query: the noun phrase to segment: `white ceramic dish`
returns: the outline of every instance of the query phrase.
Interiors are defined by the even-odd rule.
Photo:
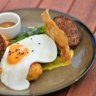
[[[0,16],[0,23],[4,22],[8,22],[8,21],[16,23],[16,24],[10,27],[5,27],[7,28],[1,27],[0,28],[0,33],[1,33],[7,37],[9,39],[11,39],[17,36],[19,33],[21,29],[21,23],[20,16],[18,14],[11,12],[3,12],[5,13],[1,13]]]

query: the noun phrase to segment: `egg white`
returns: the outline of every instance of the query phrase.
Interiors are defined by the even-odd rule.
[[[37,62],[46,63],[51,62],[55,60],[57,56],[57,49],[56,45],[52,39],[46,35],[44,34],[40,34],[42,35],[37,35],[31,36],[22,40],[18,42],[20,45],[24,45],[24,47],[28,48],[29,52],[23,59],[16,64],[11,65],[7,62],[7,58],[9,50],[9,48],[11,45],[7,47],[3,57],[1,61],[1,66],[3,69],[3,71],[1,75],[1,79],[2,83],[6,85],[8,87],[15,90],[22,90],[27,89],[30,85],[29,81],[27,80],[26,79],[30,66],[33,62]],[[32,51],[33,50],[35,51]]]

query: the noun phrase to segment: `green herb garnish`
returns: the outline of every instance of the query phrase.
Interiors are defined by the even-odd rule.
[[[36,27],[27,28],[29,29],[24,32],[20,32],[20,34],[15,38],[11,40],[10,39],[11,44],[15,43],[25,38],[33,35],[44,34],[45,32],[45,30],[44,25],[39,25]]]

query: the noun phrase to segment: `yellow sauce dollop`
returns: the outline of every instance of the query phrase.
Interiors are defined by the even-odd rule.
[[[66,62],[59,56],[58,56],[55,61],[49,63],[43,64],[42,65],[43,70],[51,70],[59,67],[66,66],[70,65],[71,63],[71,61],[66,61]],[[74,55],[74,51],[72,50],[70,50],[71,57],[75,56]]]

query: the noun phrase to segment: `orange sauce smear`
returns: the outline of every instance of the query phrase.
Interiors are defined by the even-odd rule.
[[[17,23],[12,22],[8,21],[10,22],[4,22],[0,23],[0,27],[6,28],[9,27],[13,26]]]

